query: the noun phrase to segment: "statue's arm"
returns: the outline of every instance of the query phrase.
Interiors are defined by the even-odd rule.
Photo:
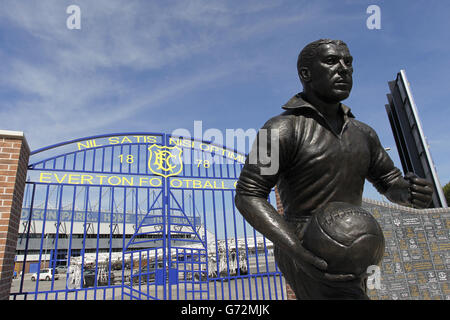
[[[408,206],[412,205],[416,208],[425,208],[429,206],[432,200],[433,191],[431,183],[425,179],[419,177],[412,173],[407,173],[404,178],[399,169],[395,167],[392,160],[382,146],[376,133],[370,127],[371,151],[372,155],[370,172],[368,180],[373,183],[376,189],[387,197],[391,201],[398,204]]]
[[[355,275],[347,274],[331,274],[324,272],[327,267],[327,262],[316,256],[302,246],[302,241],[292,228],[268,201],[268,196],[278,180],[280,173],[292,162],[290,150],[296,144],[288,119],[275,118],[268,121],[262,129],[273,129],[278,130],[278,145],[275,149],[271,143],[275,140],[267,139],[267,143],[258,143],[261,131],[259,132],[251,151],[241,172],[236,189],[235,203],[238,210],[249,223],[295,261],[299,267],[317,273],[320,269],[318,276],[331,281],[346,281],[354,279]],[[262,147],[262,153],[271,154],[270,162],[261,161],[257,155]],[[263,170],[274,166],[273,161],[278,161],[277,170]]]
[[[391,187],[385,192],[385,196],[391,201],[401,205],[411,205],[416,208],[427,208],[430,204],[432,200],[433,191],[431,183],[424,179],[419,177],[412,173],[407,173],[404,178],[402,177],[397,179]]]
[[[281,171],[285,162],[289,161],[290,155],[289,145],[293,144],[295,139],[291,124],[289,117],[278,116],[271,119],[260,129],[245,163],[237,183],[235,201],[236,207],[246,220],[256,229],[284,251],[295,255],[301,246],[300,240],[278,212],[267,200],[272,189],[277,182]],[[275,170],[267,170],[270,166]]]
[[[325,270],[327,265],[325,261],[313,255],[303,247],[301,241],[296,235],[293,229],[287,224],[283,218],[267,200],[263,198],[255,196],[245,195],[237,193],[235,199],[236,206],[245,219],[258,231],[270,240],[282,250],[296,260],[301,261],[305,261],[317,267],[318,269]]]

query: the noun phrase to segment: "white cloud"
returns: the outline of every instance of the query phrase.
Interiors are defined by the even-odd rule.
[[[0,56],[4,63],[0,85],[6,91],[17,93],[16,98],[1,102],[0,115],[0,125],[1,129],[22,130],[31,137],[33,148],[78,136],[87,135],[96,130],[108,131],[110,127],[124,119],[141,119],[142,111],[149,112],[170,101],[177,100],[185,93],[238,72],[243,72],[260,67],[266,58],[256,59],[243,65],[238,56],[224,61],[228,47],[251,38],[266,34],[288,25],[313,20],[317,13],[315,7],[306,8],[303,12],[280,16],[270,16],[271,11],[281,3],[266,1],[253,1],[249,4],[203,1],[154,2],[142,1],[76,1],[81,8],[82,30],[67,30],[66,25],[66,7],[74,1],[2,1],[3,8],[0,12],[0,19],[18,34],[17,42],[9,44],[19,50],[26,50],[15,56],[5,50],[0,49]],[[167,78],[166,68],[171,69],[172,74]]]

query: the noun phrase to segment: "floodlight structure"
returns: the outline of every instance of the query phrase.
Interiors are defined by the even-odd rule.
[[[433,199],[430,207],[433,208],[447,207],[447,203],[432,160],[427,142],[423,132],[416,106],[412,95],[410,86],[406,76],[405,70],[401,70],[397,75],[396,80],[388,82],[391,93],[386,95],[389,103],[385,105],[393,133],[404,173],[411,172],[432,182],[434,190]]]

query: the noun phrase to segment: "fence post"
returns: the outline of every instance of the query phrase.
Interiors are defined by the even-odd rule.
[[[0,300],[8,300],[10,293],[14,268],[17,240],[26,178],[28,162],[30,151],[23,132],[0,130]]]
[[[275,187],[275,192],[277,208],[278,213],[282,215],[284,214],[284,210],[281,201],[278,191],[277,187]],[[287,300],[296,300],[296,296],[294,292],[291,288],[287,282],[285,282],[286,284],[286,286]]]

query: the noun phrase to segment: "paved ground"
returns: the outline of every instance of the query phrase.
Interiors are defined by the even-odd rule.
[[[58,280],[46,281],[31,281],[31,274],[26,274],[22,283],[20,278],[12,280],[11,294],[19,293],[15,298],[19,300],[106,300],[118,299],[120,300],[141,299],[206,300],[243,300],[272,299],[286,299],[284,279],[278,275],[257,275],[256,265],[255,261],[250,261],[250,275],[227,279],[222,278],[208,281],[184,281],[180,279],[177,284],[158,285],[152,280],[131,286],[127,275],[122,283],[122,270],[114,271],[115,281],[113,286],[102,286],[71,290],[68,290],[66,274],[60,274]],[[268,271],[265,267],[260,268],[259,272],[275,272],[273,257],[270,258]],[[19,294],[29,292],[29,295]],[[15,299],[13,294],[10,299]]]
[[[145,283],[131,287],[128,285],[123,286],[119,285],[108,287],[91,287],[84,289],[66,290],[65,286],[66,282],[65,277],[61,277],[53,282],[51,281],[39,281],[37,298],[35,294],[36,283],[29,280],[24,281],[22,292],[30,292],[26,298],[28,300],[106,300],[118,299],[120,300],[141,299],[145,300],[150,299],[197,300],[232,300],[285,299],[286,295],[284,288],[284,279],[279,276],[259,277],[250,276],[238,279],[207,281],[209,282],[191,282],[168,285],[164,291],[164,285],[157,285],[153,282]],[[20,284],[20,279],[14,279],[11,292],[19,292]],[[23,295],[18,295],[16,299],[21,300],[26,299]]]

